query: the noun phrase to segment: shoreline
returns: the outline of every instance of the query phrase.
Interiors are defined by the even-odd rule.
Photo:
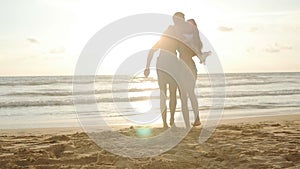
[[[3,135],[31,135],[52,134],[68,134],[85,132],[83,128],[81,127],[51,127],[47,128],[31,128],[9,129],[0,129],[0,133]],[[271,116],[249,117],[245,117],[229,119],[221,119],[217,127],[224,125],[237,124],[235,125],[251,124],[263,122],[285,121],[289,121],[300,120],[300,114],[293,114],[291,115],[281,115]],[[129,128],[133,126],[134,127],[140,127],[139,125],[135,126],[136,125],[116,125],[114,126],[110,126],[115,130],[119,130]],[[155,124],[151,126],[148,127],[155,128],[161,128],[161,124]],[[203,126],[203,124],[207,121],[203,121],[201,126]]]

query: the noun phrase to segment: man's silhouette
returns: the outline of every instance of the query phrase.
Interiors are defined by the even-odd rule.
[[[149,67],[155,51],[161,50],[156,64],[158,80],[159,87],[161,92],[160,95],[160,107],[162,115],[163,125],[164,128],[167,128],[168,126],[166,119],[166,115],[167,109],[166,102],[167,84],[169,87],[170,98],[169,105],[171,115],[170,122],[171,127],[174,123],[174,116],[177,102],[176,93],[178,87],[177,83],[179,74],[178,69],[178,61],[176,52],[178,44],[178,42],[175,37],[176,37],[176,31],[175,27],[181,23],[184,19],[184,13],[178,12],[173,15],[173,19],[174,25],[170,26],[166,29],[158,42],[154,45],[150,51],[148,56],[146,68],[143,74],[148,78],[150,71]]]

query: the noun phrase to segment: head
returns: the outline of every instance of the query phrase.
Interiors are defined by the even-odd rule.
[[[175,25],[181,23],[179,22],[185,21],[185,17],[183,13],[181,12],[176,12],[173,16],[173,21]]]
[[[197,25],[194,19],[191,19],[187,20],[187,22],[197,27]]]

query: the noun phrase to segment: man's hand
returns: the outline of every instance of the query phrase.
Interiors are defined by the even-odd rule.
[[[147,67],[144,71],[144,76],[147,77],[148,77],[150,73],[150,69],[148,68]]]

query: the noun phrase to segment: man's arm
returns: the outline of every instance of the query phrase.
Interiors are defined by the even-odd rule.
[[[145,78],[146,77],[148,77],[150,73],[150,69],[149,69],[151,61],[152,61],[154,53],[160,48],[158,48],[159,46],[159,40],[151,49],[148,55],[146,67],[144,71]]]

